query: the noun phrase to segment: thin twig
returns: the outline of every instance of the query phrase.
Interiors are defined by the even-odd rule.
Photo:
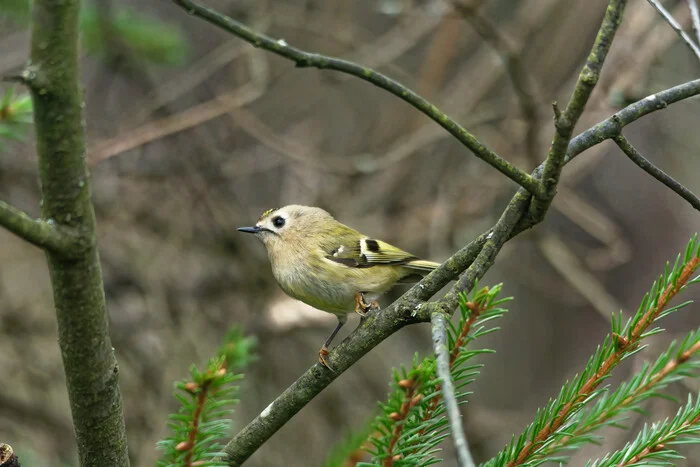
[[[490,21],[485,17],[477,12],[474,6],[455,0],[453,6],[474,29],[481,38],[492,46],[500,57],[507,75],[512,85],[519,102],[522,115],[527,127],[526,134],[526,153],[535,166],[539,163],[539,156],[538,139],[540,131],[540,121],[538,107],[539,86],[534,78],[526,69],[519,52],[509,39]]]
[[[193,15],[197,16],[259,48],[264,49],[294,62],[298,68],[312,67],[331,70],[352,75],[368,82],[393,94],[419,110],[444,128],[471,151],[474,155],[486,162],[535,196],[543,195],[541,183],[530,175],[514,166],[490,149],[469,132],[427,100],[396,81],[374,70],[346,60],[309,52],[291,46],[283,39],[276,40],[266,35],[256,32],[239,22],[193,0],[172,0],[177,4]]]
[[[626,0],[610,0],[604,17],[586,63],[580,73],[574,90],[566,107],[559,115],[555,115],[555,132],[545,164],[542,179],[546,195],[542,198],[533,200],[531,212],[535,219],[541,218],[547,211],[555,194],[569,144],[576,124],[582,114],[599,78],[605,60],[614,38],[616,32],[621,22]]]
[[[469,450],[456,397],[453,383],[451,378],[449,349],[447,342],[446,319],[444,314],[439,312],[433,314],[431,318],[433,346],[437,362],[437,371],[438,375],[441,380],[441,388],[453,439],[460,467],[469,467],[476,466]]]
[[[612,139],[618,146],[628,157],[632,161],[643,170],[676,193],[693,206],[696,210],[700,211],[700,199],[688,189],[657,167],[643,156],[621,133]]]
[[[64,256],[69,257],[76,253],[80,252],[80,245],[81,239],[76,233],[64,226],[59,227],[57,224],[42,220],[32,218],[19,209],[0,200],[0,225],[24,240],[38,247]]]
[[[658,0],[647,0],[649,4],[653,6],[659,13],[662,17],[677,34],[681,39],[691,50],[695,55],[698,60],[700,60],[700,48],[683,29],[679,23],[675,19],[661,4]]]
[[[700,12],[698,8],[697,1],[695,0],[688,0],[691,16],[693,28],[695,32],[697,41],[700,45]]]

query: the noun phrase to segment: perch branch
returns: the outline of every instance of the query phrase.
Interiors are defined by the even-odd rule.
[[[80,237],[74,232],[67,228],[56,225],[40,219],[34,219],[15,207],[0,200],[0,225],[9,231],[28,242],[38,247],[63,256],[72,256],[72,253],[79,251],[78,247],[81,242]]]
[[[700,48],[684,30],[680,24],[675,19],[661,4],[658,0],[647,0],[650,5],[653,6],[662,17],[677,34],[681,39],[690,49],[695,55],[698,60],[700,60]],[[692,5],[691,7],[691,13],[692,11]]]
[[[565,157],[576,124],[582,114],[587,103],[598,81],[603,65],[617,30],[621,22],[626,0],[610,0],[593,46],[585,64],[579,75],[575,88],[565,109],[560,114],[555,103],[555,132],[545,164],[542,178],[545,194],[543,198],[535,199],[531,208],[531,213],[535,219],[541,218],[547,211],[555,194],[562,169],[565,163]]]
[[[374,70],[349,61],[319,54],[307,52],[289,45],[282,39],[276,40],[264,34],[258,33],[231,18],[192,0],[173,0],[173,2],[191,14],[199,17],[224,30],[246,41],[255,47],[263,49],[292,61],[300,68],[312,67],[331,70],[352,75],[383,89],[400,98],[420,111],[444,128],[471,151],[474,155],[486,162],[535,196],[543,196],[542,185],[529,174],[515,167],[481,142],[472,134],[428,101],[411,90],[394,80]]]
[[[627,157],[643,170],[676,193],[692,205],[695,209],[700,211],[700,199],[688,189],[653,164],[642,155],[622,134],[613,138],[614,141]]]
[[[447,342],[446,319],[444,314],[438,312],[431,315],[433,345],[437,363],[437,372],[441,381],[440,385],[451,429],[452,437],[457,454],[458,461],[460,467],[471,467],[476,466],[469,450],[461,418],[450,370],[450,357]]]

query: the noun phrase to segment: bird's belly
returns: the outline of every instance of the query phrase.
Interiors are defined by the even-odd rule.
[[[288,295],[320,310],[340,315],[352,312],[355,308],[355,297],[358,292],[368,293],[367,299],[373,299],[385,292],[391,287],[398,278],[396,272],[392,269],[379,266],[373,268],[372,274],[367,274],[367,269],[356,269],[338,264],[338,269],[334,271],[336,273],[331,280],[320,279],[315,274],[301,274],[298,269],[277,269],[275,276],[280,286]]]

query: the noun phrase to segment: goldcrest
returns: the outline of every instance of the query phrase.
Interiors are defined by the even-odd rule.
[[[290,296],[323,311],[333,313],[338,319],[338,324],[319,351],[319,362],[330,369],[325,358],[329,345],[347,319],[347,314],[354,311],[363,316],[373,308],[378,308],[376,298],[398,283],[414,283],[440,264],[422,260],[411,254],[382,241],[368,237],[337,221],[326,211],[317,207],[290,205],[285,207],[267,210],[260,217],[255,226],[238,228],[242,232],[252,233],[261,240],[267,251],[273,274],[283,291]]]

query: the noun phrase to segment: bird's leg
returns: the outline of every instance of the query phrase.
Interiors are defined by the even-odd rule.
[[[379,305],[378,301],[372,301],[368,303],[367,302],[363,292],[358,292],[355,296],[356,307],[355,308],[355,312],[364,318],[368,312],[374,309],[379,309]]]
[[[348,316],[344,315],[342,317],[338,315],[338,323],[336,327],[327,339],[319,351],[319,360],[320,364],[332,371],[335,371],[329,365],[325,358],[329,354],[328,347],[346,321]]]

